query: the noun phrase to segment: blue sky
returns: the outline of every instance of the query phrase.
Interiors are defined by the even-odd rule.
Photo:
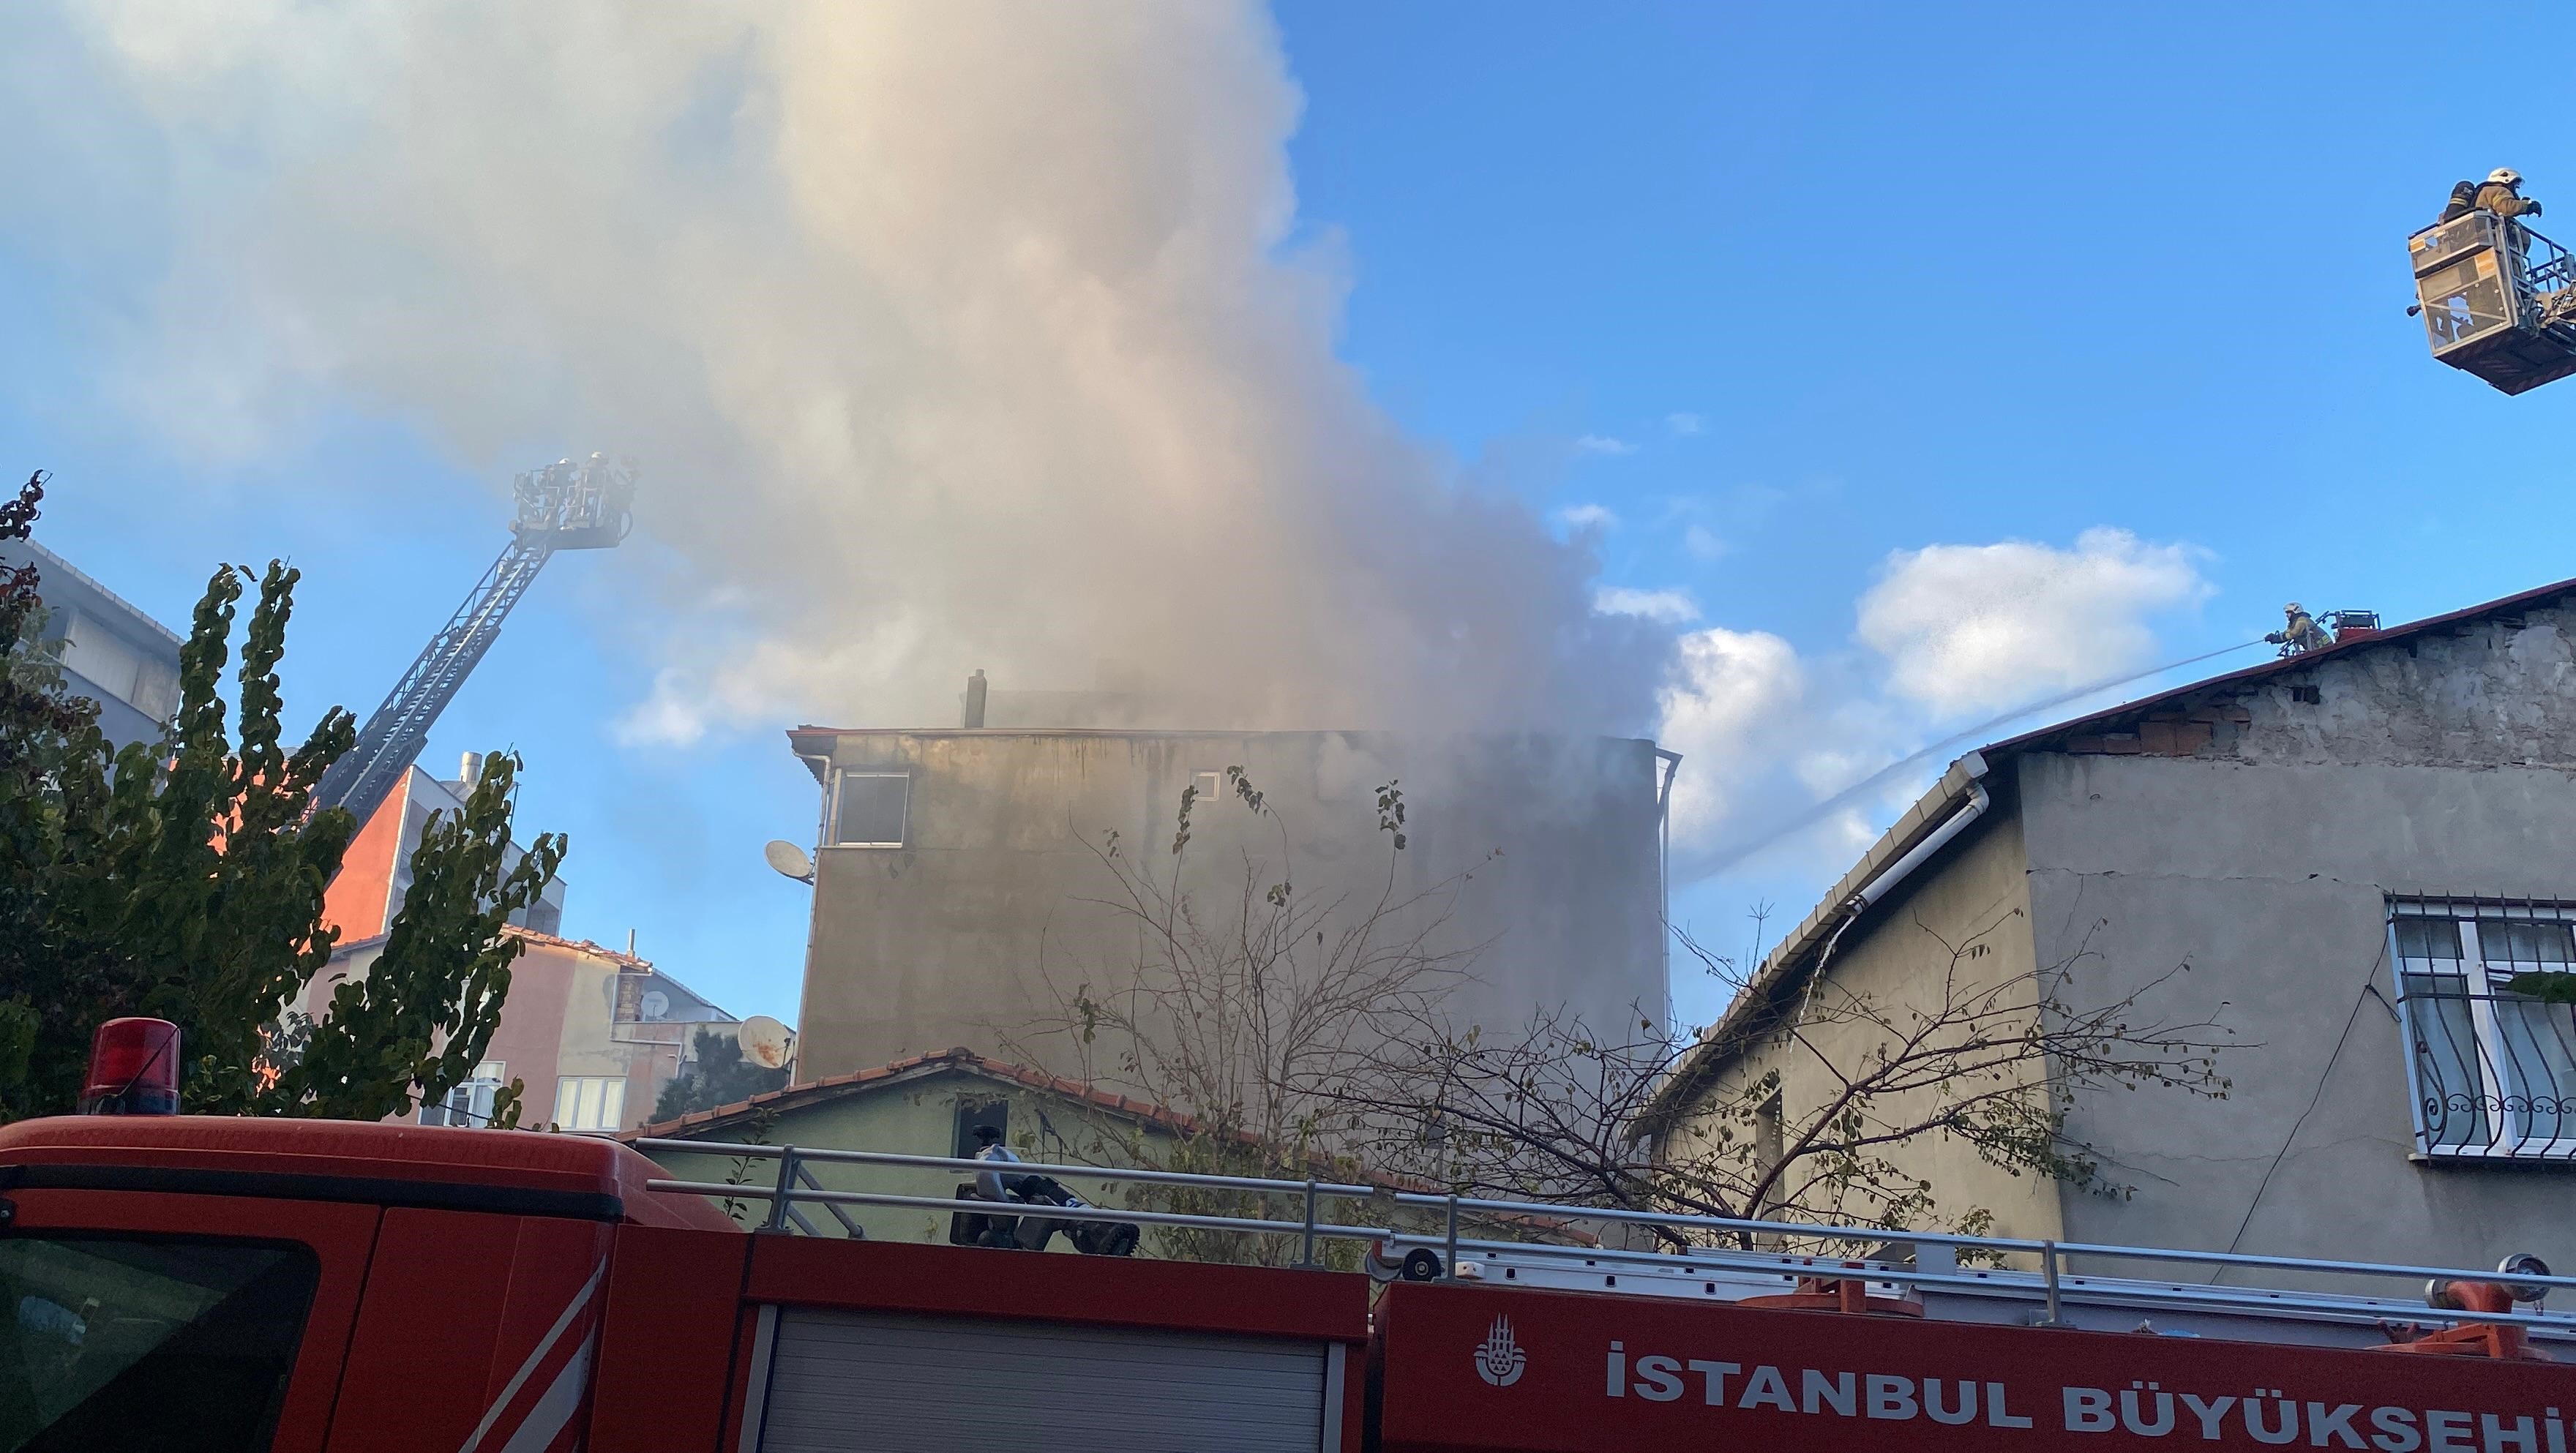
[[[2570,85],[2535,59],[2569,52],[2576,15],[2534,5],[2445,13],[2432,47],[2423,11],[2390,6],[1387,6],[1299,1],[1276,11],[1279,42],[1304,104],[1286,148],[1296,212],[1283,246],[1330,255],[1343,295],[1335,345],[1377,407],[1475,490],[1518,499],[1598,560],[1600,585],[1683,596],[1698,613],[1672,627],[1782,643],[1803,674],[1802,722],[1830,721],[1857,774],[1978,714],[2003,686],[1951,697],[1902,686],[1904,632],[1863,640],[1860,602],[1917,576],[1894,553],[2028,541],[2052,560],[2120,556],[2109,616],[2052,617],[2048,629],[2120,666],[2175,659],[2260,635],[2285,597],[2412,618],[2568,576],[2566,472],[2576,382],[2511,400],[2431,361],[2411,320],[2403,244],[2456,179],[2511,164],[2576,224]],[[320,389],[304,424],[219,460],[141,416],[126,384],[146,313],[166,303],[187,175],[132,113],[49,91],[52,177],[0,231],[0,456],[58,477],[39,537],[166,621],[181,624],[213,561],[287,557],[306,570],[287,669],[291,708],[370,707],[503,541],[502,470],[475,466],[431,408],[365,388]],[[448,772],[460,750],[515,746],[529,757],[522,822],[572,834],[567,930],[640,949],[737,1012],[794,1013],[806,891],[762,866],[760,843],[811,831],[814,791],[777,729],[732,721],[685,742],[620,731],[691,621],[638,616],[638,582],[689,576],[685,534],[652,520],[623,552],[556,561],[434,737],[426,761]],[[1778,901],[1774,930],[1804,913],[1865,822],[1681,889],[1675,915],[1731,942],[1748,901]],[[1829,789],[1819,764],[1774,741],[1732,824]],[[9,22],[26,56],[77,27],[21,12]],[[581,441],[528,437],[483,451],[528,465]],[[2063,684],[2064,661],[2031,669],[2023,700]],[[1713,1013],[1714,989],[1684,984],[1685,1014]],[[1921,557],[1971,572],[2006,556]],[[2088,530],[2131,537],[2085,555]]]

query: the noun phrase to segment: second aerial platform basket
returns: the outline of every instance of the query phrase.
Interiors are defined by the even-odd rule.
[[[2512,395],[2576,372],[2576,267],[2567,251],[2512,219],[2479,210],[2416,233],[2409,242],[2419,304],[2434,356]]]

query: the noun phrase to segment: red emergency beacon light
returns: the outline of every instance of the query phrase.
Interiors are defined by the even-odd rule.
[[[156,1018],[127,1017],[108,1020],[97,1028],[79,1106],[81,1113],[115,1115],[177,1115],[180,1037],[177,1025]]]

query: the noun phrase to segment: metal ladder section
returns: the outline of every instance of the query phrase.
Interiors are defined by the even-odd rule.
[[[2500,1281],[2544,1291],[2576,1287],[2576,1277],[2434,1267],[1694,1216],[1435,1194],[1379,1186],[1016,1162],[1006,1172],[1124,1185],[1171,1185],[1294,1198],[1302,1213],[1286,1220],[1088,1206],[1062,1217],[1299,1237],[1306,1266],[1322,1240],[1369,1241],[1374,1275],[1730,1302],[1789,1291],[1800,1278],[1861,1279],[1877,1294],[1914,1293],[1929,1319],[2357,1347],[2385,1342],[2394,1328],[2428,1328],[2472,1322],[2523,1325],[2536,1340],[2576,1343],[2576,1314],[2523,1311],[2473,1314],[2435,1309],[2418,1299],[2221,1283],[2216,1277],[2255,1270],[2305,1280]],[[844,1204],[956,1212],[956,1198],[818,1188],[811,1166],[845,1164],[976,1173],[997,1168],[989,1161],[896,1153],[669,1139],[631,1141],[640,1152],[775,1161],[775,1175],[735,1183],[653,1178],[651,1190],[768,1203],[764,1232],[816,1231],[799,1204],[820,1204],[855,1233]],[[1680,1252],[1626,1249],[1576,1237],[1575,1222],[1734,1241]],[[2210,1281],[2162,1281],[2074,1273],[2070,1258],[2206,1268]],[[1366,1215],[1404,1208],[1433,1215],[1438,1234],[1323,1219],[1327,1202],[1360,1202]],[[1560,1242],[1492,1240],[1461,1233],[1461,1221],[1523,1224],[1564,1237]],[[1758,1249],[1800,1243],[1853,1244],[1850,1257]],[[1971,1262],[2014,1261],[2030,1267],[1962,1266],[1962,1252]]]
[[[359,731],[353,748],[325,771],[314,793],[315,808],[346,807],[363,827],[425,746],[429,732],[499,634],[504,621],[557,549],[612,548],[623,536],[633,488],[632,473],[595,455],[585,462],[566,461],[518,476],[514,486],[518,504],[512,540]]]
[[[383,802],[425,745],[430,730],[497,636],[504,618],[523,596],[554,549],[550,542],[518,539],[505,549],[444,627],[435,633],[394,689],[362,727],[354,747],[325,772],[314,795],[317,808],[345,807],[363,824]]]

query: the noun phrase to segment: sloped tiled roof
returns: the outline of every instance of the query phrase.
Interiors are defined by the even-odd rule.
[[[652,961],[587,940],[574,940],[514,925],[506,925],[503,930],[504,935],[522,940],[531,945],[566,949],[589,954],[615,962],[624,967],[643,970],[654,969]]]
[[[626,1133],[618,1138],[686,1138],[690,1133],[723,1128],[748,1118],[756,1111],[784,1112],[849,1094],[945,1071],[960,1071],[1081,1102],[1183,1135],[1197,1133],[1201,1127],[1197,1119],[1165,1107],[1027,1067],[989,1058],[963,1046],[937,1053],[912,1056],[885,1065],[790,1086],[710,1110],[695,1112]]]
[[[736,1103],[619,1133],[613,1138],[629,1142],[644,1139],[685,1139],[740,1123],[762,1108],[777,1113],[955,1070],[1080,1102],[1183,1136],[1203,1130],[1201,1121],[1165,1106],[1136,1099],[1033,1068],[993,1059],[961,1046],[938,1053],[917,1055],[885,1065],[767,1092]],[[1487,1218],[1591,1244],[1598,1238],[1573,1223],[1527,1215],[1500,1215]],[[1364,1183],[1424,1194],[1446,1194],[1446,1190],[1415,1179],[1364,1173]],[[1352,1173],[1323,1151],[1313,1149],[1306,1157],[1312,1173],[1333,1178]],[[1232,1136],[1246,1146],[1260,1146],[1262,1138],[1246,1130],[1235,1130]]]

